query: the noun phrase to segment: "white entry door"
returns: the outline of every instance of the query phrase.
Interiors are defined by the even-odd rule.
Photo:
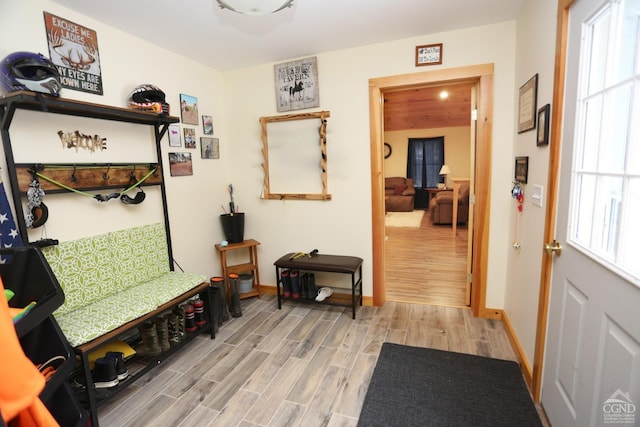
[[[570,7],[564,103],[564,115],[557,217],[557,239],[563,251],[554,257],[549,308],[547,340],[543,371],[542,404],[553,426],[640,426],[640,41],[640,0],[576,0]]]

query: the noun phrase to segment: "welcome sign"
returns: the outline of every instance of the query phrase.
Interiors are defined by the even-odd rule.
[[[97,35],[95,31],[44,11],[44,17],[50,58],[60,73],[62,87],[95,94],[102,95],[103,93]]]

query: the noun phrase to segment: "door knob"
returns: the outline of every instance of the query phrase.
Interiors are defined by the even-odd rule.
[[[562,251],[562,247],[561,244],[554,239],[553,241],[544,245],[544,249],[547,254],[550,254],[557,253],[557,255],[560,255]]]

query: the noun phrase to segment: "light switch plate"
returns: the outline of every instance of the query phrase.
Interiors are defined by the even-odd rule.
[[[533,185],[532,188],[532,194],[531,196],[532,200],[532,204],[535,206],[542,207],[543,205],[542,199],[543,197],[543,187],[540,185]]]

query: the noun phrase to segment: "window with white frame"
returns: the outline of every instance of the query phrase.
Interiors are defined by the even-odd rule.
[[[610,268],[636,280],[640,279],[640,250],[638,244],[640,240],[640,0],[610,0],[583,25],[579,88],[577,106],[574,162],[572,174],[572,213],[569,240]]]

